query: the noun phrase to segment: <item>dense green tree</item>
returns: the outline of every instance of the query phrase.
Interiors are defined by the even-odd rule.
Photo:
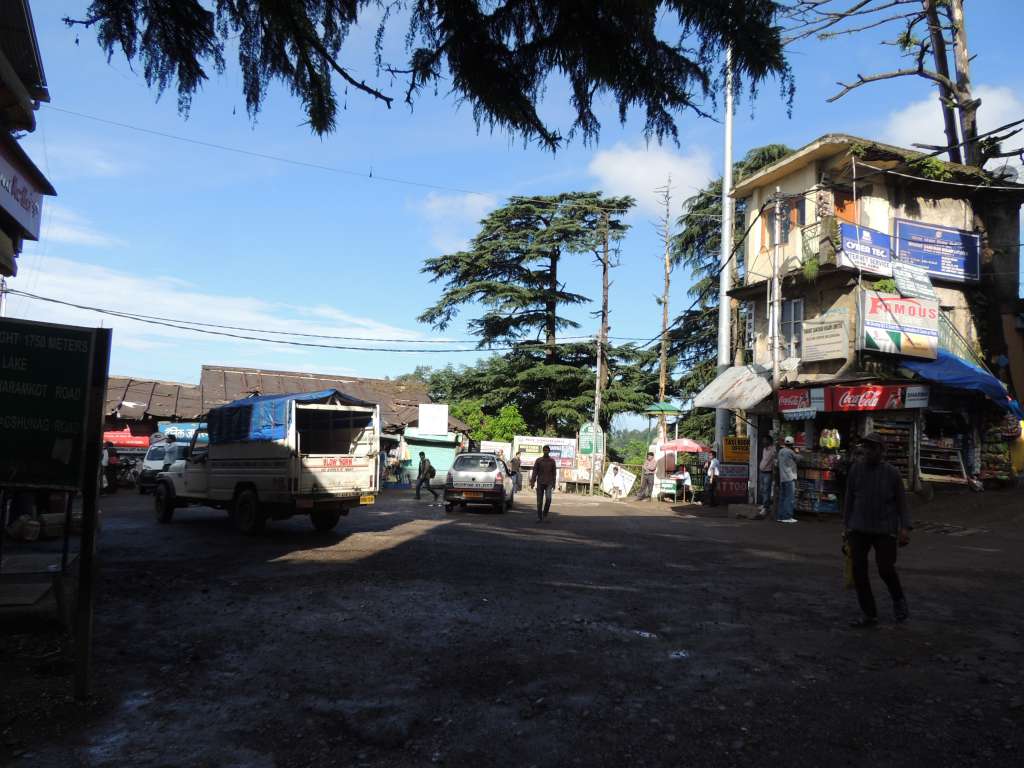
[[[335,130],[339,106],[336,78],[343,84],[345,100],[350,88],[390,107],[395,97],[387,92],[403,79],[405,101],[411,106],[420,91],[443,88],[470,105],[477,125],[496,127],[553,149],[563,141],[558,128],[549,127],[538,113],[538,104],[554,76],[566,78],[573,121],[567,132],[595,140],[601,127],[594,105],[605,98],[616,106],[621,122],[632,109],[644,115],[646,136],[676,139],[678,114],[689,109],[702,115],[702,104],[714,99],[721,52],[731,43],[736,73],[753,86],[776,74],[792,94],[791,80],[775,18],[781,6],[774,0],[634,0],[630,2],[591,2],[576,0],[196,0],[92,0],[83,19],[64,19],[69,24],[96,28],[99,43],[111,58],[118,50],[132,63],[140,60],[145,80],[160,93],[176,85],[180,110],[187,111],[191,98],[208,78],[208,72],[225,70],[225,49],[236,48],[247,109],[255,117],[273,80],[283,82],[301,102],[312,130],[320,135]],[[358,25],[376,27],[376,47],[371,61],[347,61],[346,38]],[[398,25],[404,38],[403,63],[392,62],[387,31]]]
[[[694,280],[689,292],[697,302],[675,319],[670,337],[672,350],[682,371],[679,383],[679,396],[684,403],[690,400],[715,377],[717,368],[717,348],[718,276],[721,241],[721,206],[722,178],[717,178],[684,203],[684,212],[678,222],[679,232],[673,241],[673,256],[676,262],[689,268]],[[774,144],[752,149],[734,165],[734,184],[791,153],[791,148]],[[693,409],[681,415],[680,433],[710,445],[714,438],[714,412],[707,409]],[[738,201],[736,206],[735,255],[731,264],[736,274],[743,274],[742,242],[745,229],[745,201]]]
[[[489,420],[487,426],[490,440],[511,442],[516,435],[523,435],[527,433],[527,425],[516,405],[505,405],[499,411],[497,415]]]
[[[552,435],[579,415],[581,404],[578,399],[589,373],[581,368],[591,349],[587,344],[558,344],[557,334],[564,329],[576,329],[580,325],[563,314],[566,308],[590,301],[586,296],[568,290],[559,276],[560,263],[565,256],[597,252],[607,237],[611,243],[622,237],[627,228],[620,219],[635,204],[631,197],[607,198],[596,192],[577,192],[548,196],[511,198],[508,204],[486,216],[467,250],[428,259],[422,270],[444,285],[441,297],[418,318],[440,330],[446,329],[465,305],[477,306],[483,313],[468,322],[469,331],[480,338],[481,348],[509,342],[516,347],[506,358],[514,374],[502,370],[498,390],[507,390],[512,383],[529,393],[524,415],[530,423],[532,414],[543,413],[545,432]]]

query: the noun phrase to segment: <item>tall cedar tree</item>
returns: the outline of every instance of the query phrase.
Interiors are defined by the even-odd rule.
[[[684,213],[678,221],[679,233],[673,241],[673,258],[690,269],[694,281],[688,293],[698,300],[695,306],[676,318],[671,336],[671,350],[683,372],[678,385],[683,402],[690,400],[715,377],[717,368],[718,275],[721,243],[722,181],[720,177],[684,202]],[[750,151],[734,165],[734,184],[793,152],[785,145],[767,145]],[[714,411],[706,409],[693,409],[681,415],[680,433],[710,445],[714,435]],[[741,244],[745,228],[745,201],[738,201],[736,207],[735,255],[731,263],[738,272],[742,269],[743,248]]]
[[[339,107],[346,108],[349,89],[391,107],[396,89],[411,107],[421,91],[444,89],[471,106],[477,126],[497,127],[553,150],[564,141],[557,127],[549,126],[538,114],[538,104],[552,77],[566,78],[573,119],[566,135],[581,134],[586,142],[597,139],[601,126],[594,106],[607,100],[615,104],[622,123],[633,109],[644,115],[646,137],[677,139],[676,117],[687,109],[703,116],[702,104],[714,99],[722,51],[731,43],[736,73],[753,87],[775,75],[791,101],[793,84],[775,19],[781,5],[775,0],[642,0],[603,2],[572,0],[332,0],[93,0],[81,18],[64,18],[69,26],[95,27],[99,44],[110,58],[120,50],[131,64],[140,61],[147,84],[159,93],[176,86],[180,111],[187,112],[192,97],[213,72],[225,70],[225,50],[236,48],[248,113],[255,118],[273,81],[283,82],[300,101],[312,131],[321,135],[335,130]],[[364,46],[356,39],[351,57],[345,45],[349,32],[360,25],[376,25],[375,49],[365,62]],[[397,26],[404,48],[386,34]],[[341,106],[335,84],[345,89]]]
[[[597,192],[573,192],[552,196],[512,197],[508,204],[485,217],[468,250],[428,259],[423,269],[436,282],[445,281],[441,298],[418,319],[444,331],[465,304],[478,304],[485,312],[467,323],[471,332],[480,338],[480,348],[534,338],[533,343],[519,344],[510,359],[525,363],[515,371],[520,385],[527,387],[537,400],[530,410],[543,412],[545,431],[550,434],[567,427],[575,415],[576,383],[589,374],[580,370],[580,356],[587,345],[558,345],[557,333],[564,329],[576,329],[580,325],[562,314],[564,308],[590,301],[586,296],[568,291],[559,277],[559,265],[564,255],[594,252],[602,247],[605,225],[612,241],[622,238],[626,228],[620,218],[635,204],[631,197],[604,198]]]

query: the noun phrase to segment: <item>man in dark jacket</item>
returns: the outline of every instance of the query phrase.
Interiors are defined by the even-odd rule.
[[[537,521],[540,522],[548,516],[552,500],[552,493],[557,481],[557,464],[550,456],[550,448],[546,444],[543,448],[543,455],[535,461],[532,469],[530,482],[531,488],[536,488],[537,510]]]
[[[864,458],[852,466],[848,477],[844,505],[844,526],[852,560],[853,579],[863,617],[851,625],[858,627],[871,627],[877,624],[877,609],[868,574],[868,553],[874,547],[876,564],[880,576],[886,585],[893,601],[896,621],[903,622],[909,617],[908,607],[895,566],[899,547],[909,543],[910,517],[900,473],[895,467],[883,460],[884,441],[879,434],[873,432],[863,437]]]
[[[435,473],[430,461],[426,457],[424,452],[419,452],[419,462],[416,486],[415,497],[418,500],[420,496],[421,487],[425,486],[426,488],[433,496],[435,502],[438,498],[438,494],[431,487],[430,482]]]

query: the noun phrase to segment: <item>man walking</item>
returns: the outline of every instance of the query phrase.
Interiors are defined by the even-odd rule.
[[[717,490],[717,482],[720,475],[720,464],[715,451],[711,451],[709,460],[705,466],[705,480],[706,500],[709,505],[713,507],[717,506],[716,492]]]
[[[437,474],[431,463],[426,457],[424,452],[420,451],[419,456],[420,459],[418,469],[415,497],[418,501],[421,497],[420,493],[423,486],[432,494],[434,501],[437,501],[438,495],[432,488],[430,484],[431,479]]]
[[[653,494],[654,482],[655,475],[657,468],[657,461],[655,460],[653,452],[648,452],[645,460],[642,466],[642,472],[641,485],[636,497],[637,500],[645,500],[650,501]]]
[[[769,511],[772,500],[773,473],[775,469],[777,457],[775,446],[771,438],[767,436],[762,440],[762,455],[759,463],[758,486],[758,491],[761,507],[754,519],[764,519]]]
[[[531,488],[536,488],[537,510],[537,523],[541,521],[548,516],[552,500],[552,495],[557,479],[557,464],[550,456],[550,448],[546,444],[542,449],[543,455],[535,461],[532,469],[530,482]]]
[[[516,454],[514,455],[508,463],[509,470],[513,476],[514,488],[516,492],[522,491],[521,464],[521,456],[522,452],[521,450]]]
[[[871,432],[863,438],[864,458],[852,465],[848,478],[843,510],[845,534],[851,552],[853,576],[862,618],[850,624],[855,627],[874,627],[877,623],[877,609],[868,574],[868,553],[874,547],[877,569],[892,598],[896,620],[903,623],[909,616],[908,607],[895,566],[899,547],[909,544],[910,516],[899,470],[882,459],[884,443],[879,433]]]
[[[780,482],[779,487],[779,499],[776,520],[781,523],[794,523],[798,522],[794,515],[795,499],[795,490],[797,475],[797,465],[796,454],[794,450],[794,438],[790,436],[785,436],[783,448],[778,452],[778,465]]]

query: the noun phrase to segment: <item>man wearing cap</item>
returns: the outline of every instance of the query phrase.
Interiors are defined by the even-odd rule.
[[[853,464],[849,473],[843,511],[845,534],[851,552],[853,577],[863,618],[851,624],[857,627],[871,627],[877,624],[877,609],[868,574],[868,553],[874,547],[877,569],[893,600],[895,619],[901,623],[909,617],[907,604],[895,566],[899,546],[908,545],[911,522],[900,473],[895,467],[883,460],[884,441],[878,433],[872,432],[863,437],[863,459]]]
[[[785,436],[783,447],[779,450],[777,459],[779,471],[779,498],[777,510],[777,521],[781,523],[796,523],[797,520],[794,515],[795,495],[795,490],[797,475],[797,467],[796,454],[793,448],[795,439],[791,436]]]

